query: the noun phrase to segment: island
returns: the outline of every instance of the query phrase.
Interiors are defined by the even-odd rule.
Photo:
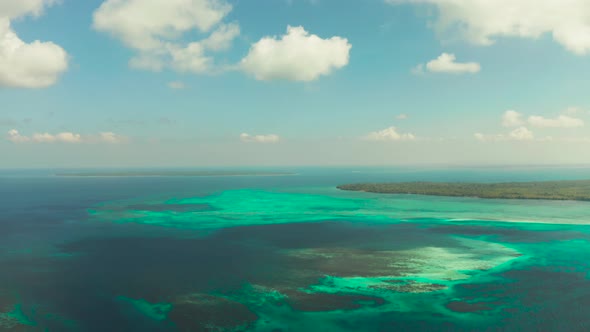
[[[524,199],[590,201],[590,180],[569,180],[563,181],[523,182],[488,183],[435,182],[410,182],[388,183],[362,183],[341,185],[336,188],[348,191],[358,191],[383,194],[405,194],[462,197],[468,197],[492,199]]]

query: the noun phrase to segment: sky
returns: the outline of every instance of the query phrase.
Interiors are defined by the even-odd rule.
[[[555,164],[590,164],[590,2],[584,0],[191,0],[0,0],[0,168],[73,167],[135,167],[361,165],[457,165]]]

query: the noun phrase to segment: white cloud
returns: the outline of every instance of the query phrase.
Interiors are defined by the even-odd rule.
[[[279,136],[274,134],[262,135],[251,135],[246,133],[242,133],[240,136],[240,140],[243,142],[248,143],[276,143],[280,141],[280,137]]]
[[[0,17],[12,19],[27,15],[40,16],[45,8],[59,1],[55,0],[20,0],[16,1],[8,0],[2,0],[0,3]]]
[[[540,116],[530,116],[528,119],[529,125],[540,128],[574,128],[583,127],[585,124],[583,120],[569,116],[565,115],[561,115],[555,118],[547,118]]]
[[[184,83],[180,81],[172,81],[167,84],[169,88],[174,89],[185,89],[186,87]]]
[[[14,143],[22,143],[29,142],[30,140],[30,138],[25,136],[22,136],[19,132],[18,130],[12,129],[13,130],[9,130],[7,134],[7,140],[8,140]]]
[[[131,48],[143,50],[158,49],[164,45],[166,40],[173,40],[179,38],[183,33],[196,29],[202,32],[207,32],[221,21],[232,9],[231,5],[219,0],[107,0],[94,12],[94,28],[100,31],[107,32],[121,40]]]
[[[442,53],[439,57],[433,60],[429,61],[426,65],[426,69],[431,72],[440,73],[462,74],[465,73],[476,73],[480,71],[481,67],[479,63],[473,62],[468,62],[464,63],[456,62],[456,55],[447,53]],[[424,68],[419,66],[415,68],[421,68]]]
[[[458,33],[460,37],[478,45],[492,45],[497,37],[538,38],[547,33],[551,34],[554,40],[562,45],[571,52],[581,55],[590,53],[590,1],[586,0],[384,0],[389,4],[428,4],[437,6],[438,17],[434,25],[435,29],[440,33]]]
[[[410,133],[398,133],[396,127],[391,127],[378,131],[372,132],[365,136],[364,139],[372,141],[412,141],[416,139],[414,135]]]
[[[206,55],[204,46],[198,42],[193,42],[184,47],[171,47],[169,50],[172,58],[171,67],[180,72],[189,72],[198,74],[207,72],[211,69],[213,62],[213,58]]]
[[[480,141],[485,142],[512,141],[526,141],[549,142],[553,141],[570,142],[576,141],[576,139],[568,138],[569,139],[560,138],[556,138],[549,136],[542,138],[536,138],[532,131],[523,125],[526,125],[538,128],[574,128],[584,126],[584,121],[567,115],[561,115],[555,118],[547,118],[540,116],[530,116],[526,119],[523,114],[512,110],[507,110],[502,117],[502,125],[505,127],[519,127],[506,134],[487,135],[480,133],[473,134],[475,138]]]
[[[70,143],[81,143],[81,135],[69,132],[63,132],[54,135],[47,133],[35,133],[32,137],[31,141],[38,143],[51,143],[55,142]]]
[[[323,75],[327,75],[338,69],[345,67],[349,62],[349,54],[352,46],[347,39],[337,36],[326,39],[321,38],[308,32],[302,27],[294,27],[288,26],[286,34],[279,38],[267,36],[252,45],[248,54],[241,62],[241,69],[259,80],[280,80],[303,81],[313,81]]]
[[[235,23],[230,23],[232,24],[222,25],[215,31],[206,39],[202,43],[205,49],[208,49],[214,51],[220,51],[229,49],[233,40],[240,35],[240,29],[239,25]]]
[[[532,131],[525,127],[520,127],[513,130],[507,134],[489,135],[481,134],[483,133],[477,133],[473,136],[478,140],[484,142],[512,141],[532,141],[535,139],[534,135]]]
[[[405,120],[409,118],[409,116],[407,114],[403,113],[398,115],[397,114],[396,119],[401,120]]]
[[[525,127],[520,127],[515,129],[509,133],[509,138],[513,140],[522,141],[529,141],[534,139],[534,135],[532,131],[531,131]]]
[[[560,115],[555,118],[548,118],[536,115],[530,116],[525,120],[523,114],[512,110],[507,110],[502,117],[502,125],[505,127],[516,127],[524,125],[526,123],[532,127],[543,128],[572,128],[583,127],[585,124],[583,120],[578,118],[575,118],[569,115]],[[576,108],[569,108],[563,113],[570,114],[576,114],[580,112],[580,110]]]
[[[564,143],[577,144],[581,143],[585,144],[590,143],[590,137],[573,137],[569,136],[561,137],[546,136],[544,137],[536,138],[531,131],[525,128],[523,129],[520,128],[515,130],[507,135],[502,134],[496,135],[487,135],[479,133],[474,134],[474,136],[478,141],[485,142],[500,142],[521,141],[525,141],[543,143]]]
[[[25,143],[29,142],[40,143],[53,143],[57,142],[68,143],[81,143],[81,135],[69,132],[65,132],[59,133],[55,135],[47,133],[35,133],[30,137],[21,135],[19,131],[15,129],[11,129],[13,130],[8,131],[7,139],[14,143]]]
[[[100,142],[102,142],[114,144],[122,143],[128,140],[127,139],[127,138],[123,136],[116,134],[112,132],[101,132],[98,137]]]
[[[0,4],[0,86],[24,88],[43,88],[55,84],[61,74],[68,69],[68,55],[64,49],[52,42],[43,42],[38,40],[28,43],[20,39],[11,26],[11,20],[27,15],[37,16],[42,14],[44,8],[54,3],[54,0],[33,0],[11,1],[2,0]]]
[[[515,127],[520,126],[524,124],[523,115],[520,113],[512,110],[508,110],[503,114],[502,119],[502,126],[507,127]]]
[[[14,143],[95,143],[99,142],[115,144],[125,142],[126,138],[111,132],[103,132],[96,136],[83,136],[79,134],[70,132],[63,132],[55,134],[45,133],[34,133],[31,137],[27,136],[21,135],[19,131],[14,129],[8,131],[7,138],[10,141]]]
[[[99,31],[106,32],[119,39],[127,46],[138,51],[138,55],[132,58],[129,63],[130,67],[143,70],[160,71],[166,68],[171,68],[180,72],[205,73],[210,72],[214,63],[213,58],[208,52],[224,51],[230,48],[232,41],[241,33],[237,23],[223,24],[222,21],[233,8],[224,0],[107,0],[94,12],[94,28]],[[208,37],[200,40],[186,43],[182,41],[182,36],[195,30],[201,33],[209,33]]]

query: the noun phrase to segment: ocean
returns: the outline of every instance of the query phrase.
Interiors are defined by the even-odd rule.
[[[289,174],[230,176],[55,176],[64,170],[0,170],[0,331],[457,331],[590,331],[590,202],[482,199],[378,194],[338,191],[336,185],[360,182],[415,181],[446,181],[491,182],[590,179],[590,167],[520,167],[324,168],[298,167],[256,170]]]

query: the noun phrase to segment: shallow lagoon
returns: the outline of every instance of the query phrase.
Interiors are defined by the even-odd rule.
[[[0,178],[4,201],[1,227],[0,326],[9,331],[100,331],[109,330],[142,331],[305,331],[481,331],[522,330],[583,331],[589,329],[590,272],[590,203],[576,202],[511,201],[351,193],[334,190],[334,185],[357,180],[470,177],[478,176],[492,180],[508,178],[526,179],[581,177],[587,175],[582,170],[544,169],[531,172],[482,170],[459,172],[451,170],[395,171],[369,170],[360,173],[342,169],[298,170],[299,175],[281,178],[185,179],[79,179],[21,176]]]

